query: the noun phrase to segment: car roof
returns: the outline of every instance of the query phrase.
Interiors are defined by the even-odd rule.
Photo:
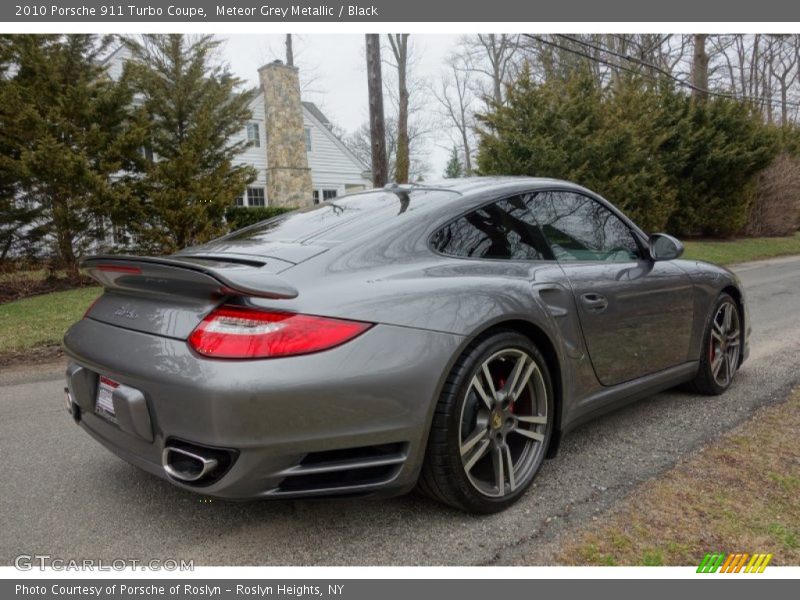
[[[549,187],[556,185],[560,187],[568,187],[578,189],[586,189],[574,183],[558,179],[541,177],[519,176],[477,176],[464,178],[432,180],[411,184],[406,187],[401,184],[390,184],[382,189],[391,190],[393,185],[412,191],[416,188],[421,190],[425,189],[458,192],[462,197],[488,190],[497,191],[507,188],[514,188],[523,187],[533,189]],[[360,193],[366,193],[376,191],[372,189]]]

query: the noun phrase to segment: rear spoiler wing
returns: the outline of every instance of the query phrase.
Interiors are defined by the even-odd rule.
[[[195,296],[199,294],[251,296],[275,299],[290,299],[298,296],[298,290],[276,275],[258,266],[209,260],[207,266],[204,261],[185,257],[153,257],[122,255],[94,255],[80,261],[80,268],[107,289],[121,289],[133,292],[157,294],[171,294]]]

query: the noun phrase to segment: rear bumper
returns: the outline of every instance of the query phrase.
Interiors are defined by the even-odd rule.
[[[70,361],[67,373],[68,389],[78,407],[76,421],[98,441],[122,458],[181,487],[212,496],[230,498],[286,497],[362,493],[403,493],[415,485],[424,453],[431,415],[440,387],[464,338],[450,334],[380,325],[339,348],[307,356],[253,361],[211,360],[199,357],[181,340],[154,336],[84,319],[70,329],[63,342]],[[162,452],[171,439],[235,452],[235,460],[220,477],[200,485],[182,483],[168,476],[162,465]],[[99,374],[123,384],[113,398],[119,423],[113,424],[93,412]]]

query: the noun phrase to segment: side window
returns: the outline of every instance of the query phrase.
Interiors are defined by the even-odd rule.
[[[434,249],[444,254],[463,257],[494,259],[529,260],[542,260],[550,257],[544,239],[538,229],[527,207],[528,196],[516,196],[480,208],[450,223],[434,234],[432,244]]]
[[[246,126],[247,138],[250,145],[254,147],[260,147],[260,143],[259,124],[256,122],[248,122]]]
[[[549,191],[537,193],[530,204],[531,209],[545,236],[555,258],[561,261],[601,261],[622,262],[639,258],[639,248],[629,227],[612,212],[598,202],[581,194],[563,191]]]

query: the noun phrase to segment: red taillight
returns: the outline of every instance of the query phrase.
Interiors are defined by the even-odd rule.
[[[271,311],[228,305],[212,311],[189,336],[189,346],[202,355],[214,358],[267,358],[306,354],[329,349],[347,342],[370,328],[373,324],[353,321],[275,311]]]

